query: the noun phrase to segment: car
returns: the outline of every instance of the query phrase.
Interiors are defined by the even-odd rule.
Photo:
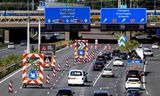
[[[113,61],[113,66],[124,66],[124,62],[123,59],[118,57],[119,58],[115,58]]]
[[[105,56],[101,55],[99,56],[97,56],[96,61],[102,61],[106,64],[107,63],[106,60]]]
[[[27,44],[26,40],[22,40],[20,44],[22,46],[27,46]]]
[[[93,66],[93,71],[98,70],[102,71],[101,70],[105,67],[105,65],[103,61],[95,61],[94,65]]]
[[[125,88],[127,89],[132,88],[136,88],[141,89],[142,84],[139,79],[140,78],[128,78],[128,79],[125,84]]]
[[[127,52],[120,52],[119,56],[117,56],[123,59],[123,60],[127,60],[127,56],[128,56]]]
[[[75,92],[73,92],[71,88],[63,88],[59,89],[56,95],[57,96],[74,96]]]
[[[153,53],[151,49],[145,49],[144,51],[144,55],[147,56],[152,56],[153,58]]]
[[[106,52],[102,55],[104,56],[106,60],[111,60],[112,58],[112,53],[110,52]]]
[[[120,52],[120,50],[113,50],[112,55],[113,56],[118,56]]]
[[[159,49],[159,47],[158,43],[153,43],[152,45],[152,49]]]
[[[87,76],[88,72],[87,74],[84,70],[71,70],[69,71],[68,80],[68,86],[73,85],[85,85],[85,83],[87,80]]]
[[[142,92],[140,92],[140,89],[133,88],[135,89],[132,88],[130,89],[128,89],[125,96],[141,96],[142,94]]]
[[[127,82],[128,78],[138,78],[141,82],[141,76],[142,76],[138,70],[127,70],[126,73],[126,80]]]
[[[93,96],[113,96],[106,90],[95,90],[93,94]]]
[[[9,42],[8,47],[8,49],[15,49],[15,47],[14,42]]]
[[[103,77],[107,76],[114,77],[113,69],[108,67],[104,67],[106,68],[103,68],[102,74],[102,78]]]

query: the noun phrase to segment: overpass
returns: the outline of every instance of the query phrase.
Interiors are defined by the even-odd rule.
[[[30,25],[30,27],[36,29],[38,28],[38,21],[40,18],[41,24],[41,26],[43,30],[45,26],[44,21],[45,17],[44,19],[44,12],[42,11],[17,11],[13,10],[15,11],[0,11],[0,29],[4,29],[2,33],[4,34],[0,36],[3,36],[4,38],[5,43],[7,43],[11,40],[8,39],[10,38],[9,35],[9,33],[11,37],[13,32],[13,34],[22,34],[22,32],[22,31],[18,33],[19,32],[15,29],[24,29],[22,30],[25,31],[23,34],[26,34],[27,27],[27,23],[29,19]],[[152,28],[156,27],[160,27],[160,10],[157,10],[157,14],[156,16],[152,15],[154,14],[154,10],[147,10],[147,16],[148,14],[147,19],[148,19],[147,22],[147,27]],[[91,19],[94,19],[95,17],[99,19],[100,19],[100,11],[98,10],[91,10]],[[90,38],[94,35],[101,34],[98,36],[104,38],[103,33],[101,32],[97,32],[96,34],[96,32],[92,34],[88,33],[91,35],[87,37],[84,37],[87,36],[85,32],[83,33],[82,34],[84,38]],[[100,27],[100,22],[92,22],[91,25],[91,27]],[[16,30],[10,32],[10,30],[12,30],[14,29]],[[68,34],[66,31],[66,36],[68,36]],[[25,38],[27,37],[22,37]]]

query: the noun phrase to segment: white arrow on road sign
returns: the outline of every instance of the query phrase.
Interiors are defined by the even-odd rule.
[[[106,19],[102,22],[106,22],[107,20],[107,18],[104,18]]]
[[[82,42],[78,42],[79,46],[80,45],[78,49],[83,49],[85,46],[86,45]]]
[[[143,22],[144,20],[144,18],[142,18],[140,22]]]
[[[89,20],[85,19],[85,21],[84,19],[85,23]]]
[[[123,19],[122,22],[126,21],[126,19]]]
[[[29,77],[33,78],[36,78],[35,73],[29,73],[32,75]]]

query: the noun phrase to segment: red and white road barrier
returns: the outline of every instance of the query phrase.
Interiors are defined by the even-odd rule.
[[[78,63],[80,63],[80,58],[78,58]]]
[[[46,84],[50,84],[50,78],[49,73],[46,78]]]
[[[74,65],[76,65],[77,61],[78,60],[74,59]]]
[[[86,61],[84,57],[83,59],[83,63],[87,62]]]
[[[55,67],[53,68],[52,77],[55,77],[56,75],[56,68]]]
[[[62,70],[61,69],[61,65],[59,63],[58,65],[58,71]]]
[[[70,59],[66,58],[65,65],[67,68],[69,65],[69,60]]]
[[[14,91],[13,90],[12,87],[13,89],[12,84],[11,80],[10,79],[9,83],[8,90],[9,93]]]

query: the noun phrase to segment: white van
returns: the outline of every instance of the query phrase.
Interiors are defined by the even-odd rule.
[[[85,71],[81,70],[71,70],[69,71],[68,80],[68,86],[73,85],[84,85],[85,83],[86,80],[87,82],[87,73]]]

